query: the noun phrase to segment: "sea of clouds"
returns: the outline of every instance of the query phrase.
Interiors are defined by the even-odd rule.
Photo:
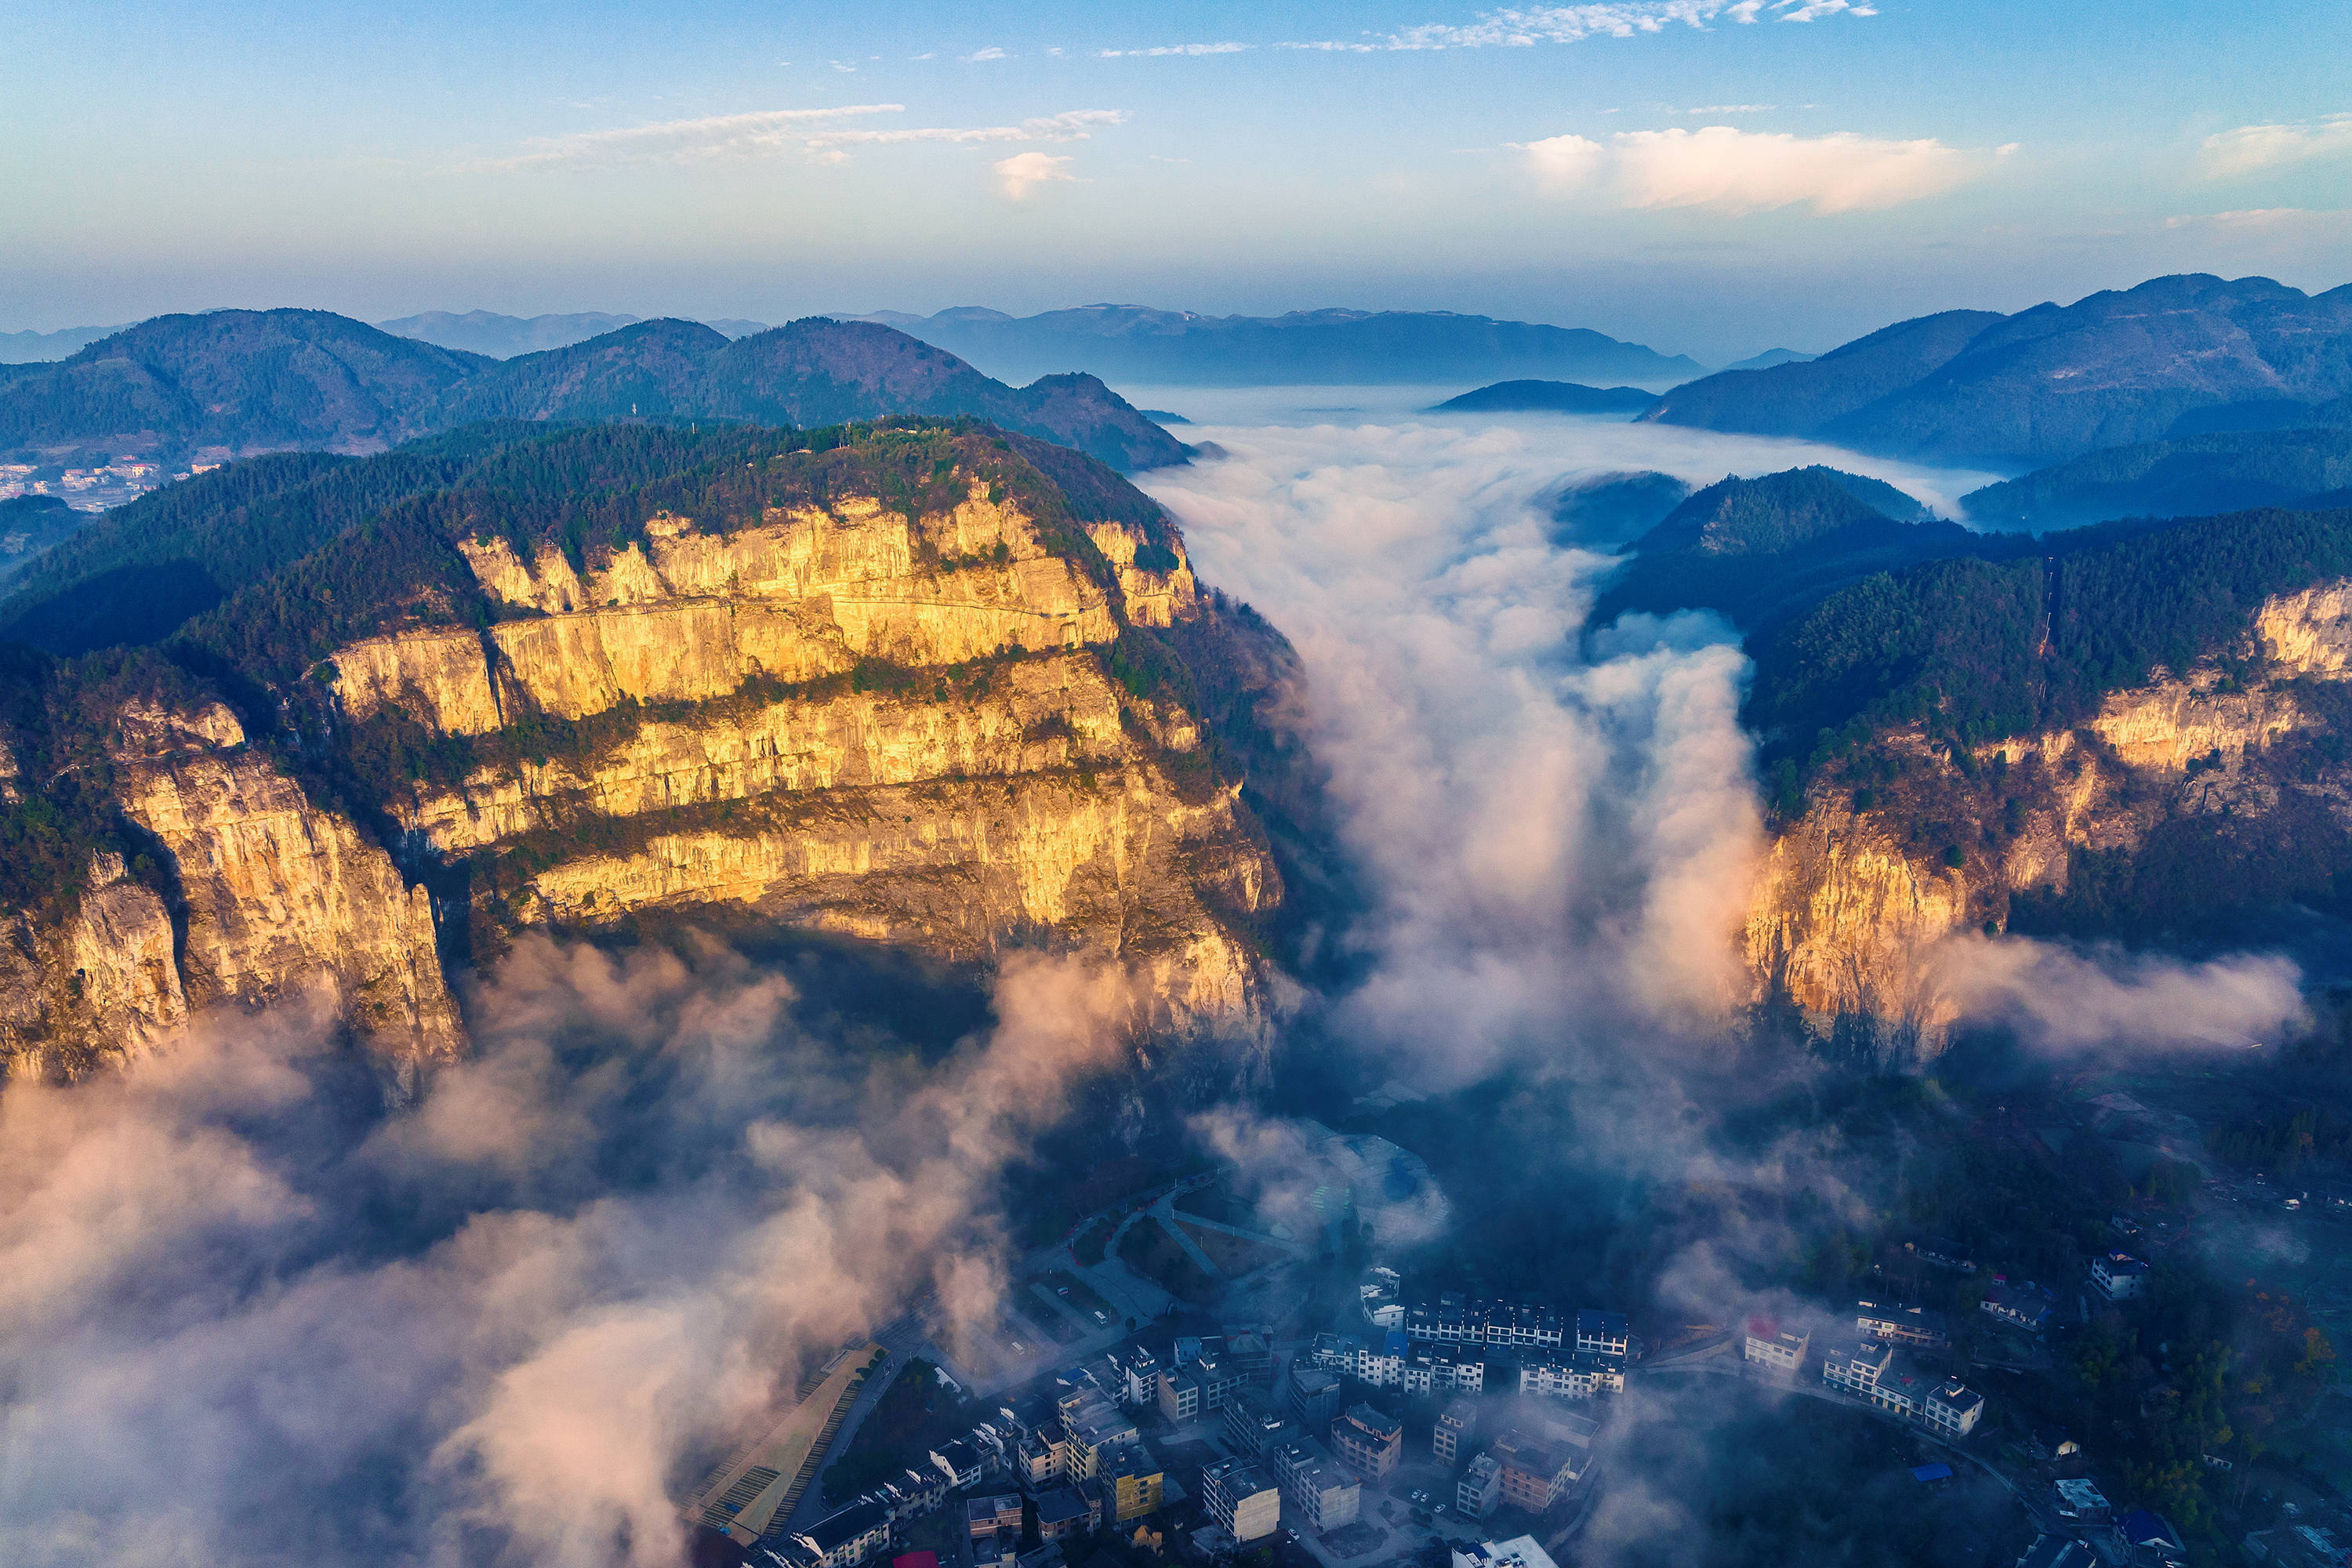
[[[0,1092],[0,1553],[7,1564],[657,1564],[677,1561],[677,1498],[710,1455],[830,1348],[929,1295],[955,1335],[993,1319],[1010,1265],[1001,1182],[1091,1081],[1122,1064],[1133,999],[1111,969],[1027,956],[995,979],[994,1021],[944,1055],[812,1024],[835,1005],[723,945],[619,954],[530,940],[469,993],[475,1054],[393,1115],[322,1020],[298,1010],[214,1016],[151,1059],[70,1088],[10,1082]],[[1588,638],[1581,625],[1618,542],[1559,535],[1551,500],[1579,475],[1659,468],[1696,483],[1825,459],[1889,479],[1944,510],[1981,476],[1939,474],[1783,443],[1578,419],[1457,420],[1282,412],[1257,391],[1243,422],[1201,427],[1227,455],[1144,480],[1183,523],[1202,578],[1255,604],[1296,642],[1306,674],[1286,711],[1328,771],[1339,835],[1367,902],[1320,933],[1361,977],[1312,1006],[1360,1080],[1433,1092],[1570,1060],[1589,1078],[1717,1038],[1748,994],[1733,945],[1763,829],[1739,703],[1748,667],[1730,628],[1712,616],[1642,617]],[[2086,1048],[2130,1029],[2226,1041],[2292,1012],[2293,966],[2243,958],[2206,969],[1978,940],[1952,960],[1980,1011],[2054,1048]],[[1582,1152],[1628,1171],[1820,1195],[1843,1209],[1834,1151],[1799,1139],[1735,1159],[1712,1151],[1696,1089],[1655,1069],[1634,1075],[1616,1143]],[[1785,1238],[1721,1227],[1670,1261],[1664,1295],[1708,1302]],[[1280,1190],[1297,1131],[1243,1106],[1200,1109],[1196,1134]]]

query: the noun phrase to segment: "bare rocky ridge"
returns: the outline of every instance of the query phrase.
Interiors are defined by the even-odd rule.
[[[1770,845],[1752,892],[1743,940],[1756,999],[1783,998],[1816,1016],[1870,1016],[1923,1053],[1940,1048],[1958,1013],[1936,964],[1937,943],[1952,933],[2047,916],[2095,891],[2077,884],[2107,857],[2147,858],[2155,840],[2232,854],[2320,859],[2352,832],[2352,777],[2341,764],[2352,704],[2352,580],[2340,580],[2264,602],[2245,646],[2144,686],[2109,694],[2095,718],[2080,728],[2021,736],[1975,750],[1967,771],[1915,730],[1887,739],[1901,770],[1861,803],[1853,790],[1818,782]]]

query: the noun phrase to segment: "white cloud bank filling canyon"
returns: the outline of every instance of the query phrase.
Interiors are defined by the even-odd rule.
[[[1821,461],[1892,481],[1949,515],[1976,476],[1879,461],[1812,445],[1601,421],[1538,419],[1199,430],[1232,456],[1142,479],[1181,522],[1202,576],[1262,608],[1298,646],[1309,689],[1297,721],[1328,767],[1346,846],[1368,882],[1372,906],[1340,940],[1370,957],[1370,974],[1334,1006],[1341,1033],[1392,1055],[1401,1072],[1436,1088],[1588,1047],[1607,1054],[1627,1038],[1710,1036],[1748,993],[1734,948],[1762,834],[1749,740],[1737,720],[1748,667],[1729,626],[1713,616],[1632,616],[1580,657],[1577,636],[1618,541],[1551,541],[1549,500],[1566,478],[1656,468],[1696,484]],[[2273,1030],[2298,1011],[2293,964],[2248,959],[2193,971],[2162,962],[2069,954],[2011,939],[1955,944],[1944,973],[1962,1005],[2048,1047],[2238,1043]]]

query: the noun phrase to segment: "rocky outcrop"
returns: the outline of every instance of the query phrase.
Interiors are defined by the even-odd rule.
[[[1757,999],[1781,998],[1816,1016],[1867,1016],[1926,1051],[1937,1048],[1957,1015],[1934,959],[1937,942],[1958,930],[2008,930],[2018,910],[2060,909],[2086,891],[2072,885],[2080,867],[2106,856],[2129,864],[2159,842],[2201,841],[2224,858],[2258,844],[2265,854],[2325,858],[2352,836],[2352,776],[2340,761],[2352,694],[2352,583],[2337,582],[2265,602],[2246,646],[2179,677],[2111,694],[2082,728],[2012,738],[1961,759],[1929,746],[1916,730],[1881,738],[1882,775],[1860,790],[1849,780],[1816,782],[1801,815],[1782,824],[1761,863],[1745,922],[1744,950]]]
[[[459,1054],[463,1032],[440,965],[430,896],[406,883],[388,855],[345,817],[317,806],[247,741],[238,719],[216,701],[184,709],[135,701],[117,713],[107,747],[118,806],[161,861],[157,878],[175,892],[174,909],[146,881],[129,877],[120,853],[100,851],[62,924],[16,912],[0,928],[0,1054],[9,1076],[75,1073],[154,1049],[197,1011],[218,1004],[256,1007],[301,995],[344,1021],[369,1047],[394,1099],[413,1089],[420,1068]]]
[[[910,946],[952,960],[984,960],[1009,943],[1049,942],[1119,958],[1148,979],[1161,1027],[1250,1030],[1261,1016],[1265,983],[1251,927],[1282,893],[1264,837],[1204,751],[1197,716],[1163,690],[1143,697],[1114,677],[1105,651],[1130,627],[1200,629],[1213,619],[1180,549],[1114,521],[1052,539],[1024,510],[974,479],[952,506],[918,517],[851,494],[719,530],[667,512],[597,563],[485,535],[459,542],[468,568],[507,617],[480,631],[417,627],[353,643],[331,659],[334,692],[352,721],[400,713],[439,732],[493,740],[535,714],[592,723],[571,750],[489,747],[458,778],[404,782],[384,804],[414,849],[449,863],[481,856],[496,869],[476,889],[476,920],[486,951],[525,926],[589,929],[652,917],[757,919]]]
[[[373,1046],[399,1084],[412,1082],[417,1067],[457,1056],[463,1037],[439,963],[430,897],[423,887],[408,887],[388,856],[346,818],[311,805],[296,784],[249,746],[236,716],[216,703],[190,714],[154,708],[126,710],[115,757],[123,810],[168,852],[186,908],[186,935],[179,963],[189,1005],[232,1001],[252,1006],[302,993],[330,1005]]]

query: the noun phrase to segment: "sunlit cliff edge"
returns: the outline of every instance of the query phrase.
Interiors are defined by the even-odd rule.
[[[233,669],[234,706],[203,680],[81,701],[120,814],[120,836],[92,850],[71,897],[9,914],[0,1040],[8,1073],[68,1074],[152,1047],[206,1005],[315,997],[373,1047],[396,1090],[467,1047],[449,979],[532,930],[640,934],[650,921],[801,928],[975,964],[1024,946],[1100,955],[1135,976],[1152,1032],[1258,1036],[1271,981],[1262,931],[1284,889],[1264,832],[1240,796],[1246,764],[1230,743],[1289,650],[1262,620],[1198,588],[1173,525],[1107,468],[962,426],[876,433],[876,468],[857,449],[744,454],[698,510],[656,489],[584,546],[558,498],[546,528],[500,521],[493,497],[414,503],[440,565],[381,589],[384,610],[328,620],[346,632],[278,671]],[[212,650],[253,647],[251,592],[180,638]],[[1241,710],[1204,717],[1203,690]],[[1076,500],[1023,452],[1087,493]],[[788,467],[818,478],[766,486]],[[217,657],[179,662],[217,675]]]

